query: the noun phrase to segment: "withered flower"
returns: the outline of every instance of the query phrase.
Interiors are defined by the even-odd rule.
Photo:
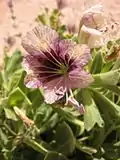
[[[94,29],[100,28],[104,25],[105,21],[105,16],[103,10],[103,6],[101,5],[95,5],[89,8],[84,12],[83,13],[81,20],[81,25],[85,25],[87,27],[92,28],[96,28]]]

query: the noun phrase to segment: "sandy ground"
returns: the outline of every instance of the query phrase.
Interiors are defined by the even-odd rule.
[[[5,37],[12,36],[20,33],[24,34],[30,27],[33,23],[34,20],[38,14],[38,13],[43,12],[44,8],[47,7],[51,9],[56,8],[57,6],[56,0],[12,0],[13,2],[13,11],[15,18],[16,16],[16,20],[13,25],[13,21],[11,18],[11,12],[9,7],[8,6],[8,2],[10,2],[10,0],[0,0],[0,44],[0,56],[3,54],[2,49],[4,45],[4,43]],[[88,5],[99,3],[101,2],[105,7],[106,9],[106,11],[111,12],[113,16],[116,20],[120,22],[120,0],[103,0],[96,2],[98,1],[88,0],[62,0],[64,4],[64,8],[62,10],[64,17],[63,19],[64,23],[70,24],[74,24],[78,25],[78,24],[82,10]],[[15,49],[18,45],[19,46],[20,40],[17,45],[16,43]]]

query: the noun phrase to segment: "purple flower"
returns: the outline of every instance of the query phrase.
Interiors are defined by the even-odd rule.
[[[88,62],[90,58],[90,52],[89,48],[85,45],[79,45],[74,42],[71,40],[60,40],[56,31],[46,26],[40,25],[36,27],[24,37],[22,41],[22,45],[24,48],[28,53],[24,58],[23,63],[23,65],[27,73],[27,75],[25,79],[25,83],[27,87],[32,88],[40,88],[40,87],[44,88],[44,92],[45,102],[51,104],[60,99],[66,94],[66,98],[68,93],[71,93],[71,89],[74,88],[84,88],[88,86],[93,80],[92,75],[87,72],[84,70],[84,66],[87,65]]]

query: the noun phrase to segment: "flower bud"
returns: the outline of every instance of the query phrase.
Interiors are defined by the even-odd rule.
[[[81,19],[80,24],[81,26],[84,25],[87,27],[94,28],[98,28],[102,26],[103,26],[104,22],[104,16],[103,9],[102,5],[97,5],[93,6],[84,12],[83,11],[83,15]]]
[[[103,45],[104,44],[104,40],[103,37],[102,32],[99,31],[95,29],[89,28],[85,26],[84,25],[81,29],[81,30],[79,34],[79,43],[83,44],[87,44],[90,48],[99,47]]]

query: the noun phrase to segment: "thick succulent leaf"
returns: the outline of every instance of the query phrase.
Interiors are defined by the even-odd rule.
[[[74,151],[75,147],[75,138],[71,129],[68,124],[64,122],[64,123],[59,124],[56,129],[55,140],[54,146],[52,146],[56,149],[55,150],[66,155],[69,155]]]
[[[90,155],[97,153],[97,150],[95,148],[88,146],[84,145],[82,142],[78,141],[76,141],[76,148],[83,152],[84,152]]]
[[[19,68],[21,69],[19,69],[12,74],[13,75],[8,76],[8,73],[7,76],[8,90],[8,92],[12,92],[10,91],[17,87],[19,87],[20,86],[23,90],[23,85],[25,89],[24,83],[21,82],[21,77],[23,80],[22,76],[23,72],[23,69]],[[19,84],[20,83],[22,84]],[[27,88],[26,87],[26,89],[27,89]],[[25,90],[24,89],[24,91],[25,91]]]
[[[41,126],[39,131],[40,133],[44,133],[44,132],[53,128],[56,126],[59,120],[59,117],[57,113],[54,114]],[[37,124],[37,126],[38,126],[38,125]]]
[[[102,69],[103,61],[101,52],[100,52],[96,53],[96,54],[94,58],[91,66],[90,71],[92,74],[100,73]]]
[[[113,70],[115,71],[112,71],[104,73],[97,74],[92,77],[94,77],[94,81],[93,85],[100,85],[98,86],[103,85],[113,85],[111,86],[117,85],[118,82],[120,77],[120,74],[118,70]]]
[[[1,127],[0,129],[0,146],[3,147],[2,145],[6,145],[8,142],[8,137],[7,136],[2,129]]]
[[[36,112],[34,116],[34,120],[38,128],[42,127],[40,126],[42,125],[46,123],[47,123],[47,121],[51,118],[53,110],[52,109],[50,106],[44,103],[40,105],[36,110]]]
[[[116,160],[120,158],[120,148],[118,147],[119,148],[115,147],[114,146],[112,143],[104,143],[103,147],[105,151],[105,157],[108,159],[115,160],[116,158]]]
[[[119,96],[120,94],[120,87],[116,86],[108,85],[104,85],[105,88],[113,92],[117,95]]]
[[[55,152],[48,152],[47,155],[46,155],[44,160],[68,160],[67,157],[66,158],[63,154]]]
[[[17,121],[18,119],[16,115],[13,110],[12,110],[8,108],[4,108],[5,114],[7,119],[11,119],[12,120]]]
[[[100,72],[104,73],[109,72],[113,66],[113,62],[107,62],[107,64],[106,62],[102,68],[102,71]]]
[[[85,129],[88,131],[92,129],[96,123],[97,124],[98,124],[99,127],[103,127],[104,122],[96,105],[89,91],[85,89],[81,91],[83,92],[82,93],[83,103],[85,107],[84,120],[85,125]]]
[[[79,134],[82,135],[84,131],[84,122],[77,118],[71,113],[62,108],[59,108],[62,106],[57,104],[56,106],[53,106],[53,110],[59,114],[57,115],[59,115],[65,119],[67,121],[72,124],[77,126],[78,128],[79,126]]]
[[[102,157],[100,158],[93,158],[93,160],[106,160],[106,159]]]
[[[34,140],[27,137],[25,137],[24,140],[23,140],[26,145],[30,147],[36,151],[41,153],[45,155],[48,151],[46,151],[48,150],[44,148],[41,144]]]
[[[120,57],[118,57],[114,64],[113,68],[111,69],[114,70],[119,69],[120,67]]]
[[[106,135],[105,127],[101,128],[97,129],[99,130],[95,130],[95,132],[93,134],[93,139],[91,140],[92,142],[92,146],[94,146],[94,148],[99,149],[97,148],[101,147],[105,139],[105,133]]]
[[[112,121],[116,120],[114,119],[119,120],[120,116],[120,107],[113,102],[102,94],[100,93],[96,90],[92,89],[93,95],[94,100],[95,100],[98,105],[100,109],[104,114],[104,117],[108,117],[111,119],[109,120],[114,120]]]
[[[20,78],[19,78],[17,83],[15,87],[19,87],[25,94],[28,90],[29,89],[25,86],[24,81],[24,80],[26,73],[27,72],[23,71],[19,73],[18,73]]]
[[[6,68],[5,68],[7,73],[10,74],[14,72],[18,67],[20,64],[20,62],[22,58],[21,52],[19,51],[15,51],[12,56],[8,59],[7,63]]]
[[[11,106],[16,105],[20,102],[24,100],[29,104],[27,105],[31,105],[32,104],[28,98],[22,90],[18,87],[14,89],[10,94],[8,98],[8,101],[9,105],[13,105]]]

